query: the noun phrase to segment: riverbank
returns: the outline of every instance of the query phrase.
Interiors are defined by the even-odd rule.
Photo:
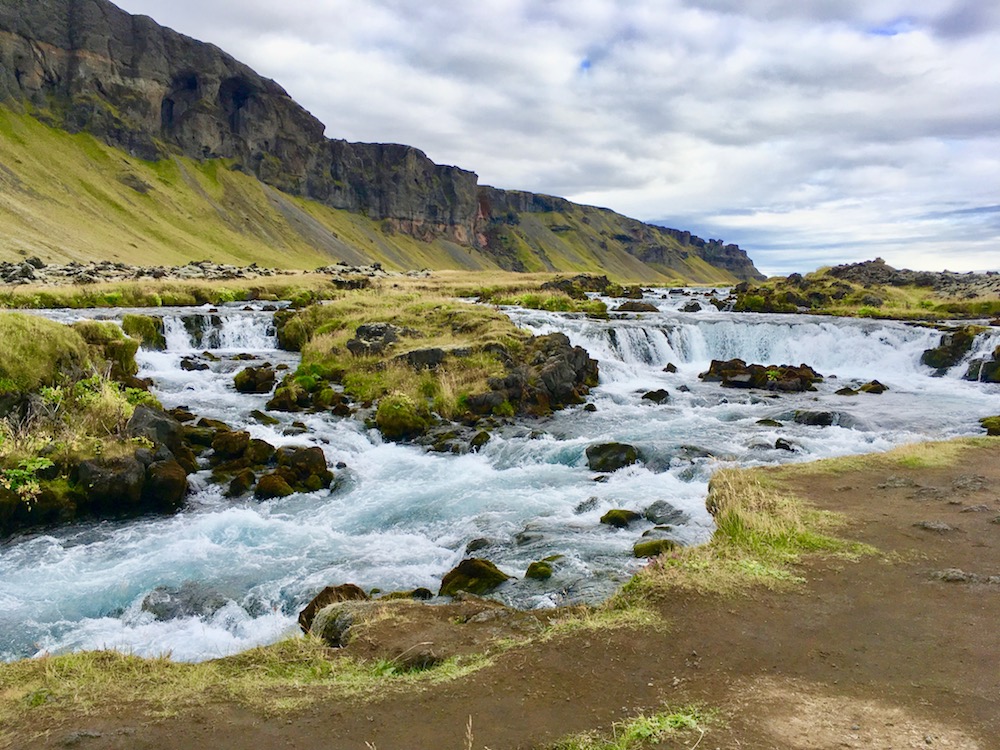
[[[996,491],[1000,475],[995,441],[980,439],[903,448],[888,454],[846,458],[750,473],[779,496],[801,498],[820,511],[842,514],[836,534],[848,547],[784,557],[790,576],[771,578],[772,586],[739,585],[714,594],[682,577],[664,582],[659,565],[640,574],[636,581],[657,580],[658,586],[630,586],[616,605],[552,628],[562,615],[503,617],[496,608],[471,602],[451,606],[479,609],[464,627],[458,612],[418,604],[376,623],[332,660],[361,666],[352,682],[334,667],[325,680],[315,651],[267,659],[260,652],[232,658],[229,679],[248,690],[259,676],[258,688],[244,695],[219,683],[188,681],[187,698],[173,701],[160,675],[200,668],[112,657],[59,657],[1,667],[7,747],[176,748],[210,745],[217,748],[315,746],[400,748],[464,746],[471,716],[473,748],[542,748],[567,735],[592,731],[605,735],[628,716],[684,712],[697,718],[695,725],[655,746],[690,748],[705,731],[705,747],[803,748],[830,747],[887,748],[911,747],[996,748],[1000,729],[993,657],[998,646],[994,626],[1000,610],[992,577],[1000,573]],[[465,669],[454,661],[435,678],[434,671],[394,673],[400,650],[444,638],[461,642]],[[719,555],[689,569],[700,577],[719,563]],[[437,624],[410,611],[436,614]]]

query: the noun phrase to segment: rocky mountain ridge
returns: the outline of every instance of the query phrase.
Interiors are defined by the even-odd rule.
[[[194,40],[157,24],[149,17],[129,15],[106,0],[6,0],[0,7],[0,101],[25,108],[43,122],[73,132],[88,132],[111,145],[144,160],[155,161],[181,155],[200,160],[219,159],[281,191],[382,222],[383,231],[401,233],[426,241],[441,239],[481,252],[502,268],[513,270],[568,270],[599,257],[602,252],[624,252],[655,273],[692,278],[708,264],[737,279],[761,278],[751,261],[737,246],[639,222],[603,209],[581,206],[560,198],[481,186],[474,172],[433,163],[421,150],[405,145],[353,143],[325,138],[323,124],[298,104],[281,87],[212,45]],[[521,226],[525,215],[575,214],[578,223]],[[553,245],[552,236],[571,231],[587,235]],[[600,231],[586,228],[591,222],[601,226]]]

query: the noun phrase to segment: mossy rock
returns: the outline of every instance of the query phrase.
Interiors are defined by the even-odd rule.
[[[553,567],[551,562],[545,561],[535,561],[530,564],[527,569],[524,577],[541,581],[547,580],[553,576]]]
[[[375,417],[376,424],[384,436],[391,440],[405,439],[422,435],[431,425],[431,417],[426,406],[418,405],[411,397],[397,393],[388,395],[380,400]]]
[[[784,425],[782,423],[776,420],[772,419],[761,419],[756,422],[757,425],[767,427],[781,427]]]
[[[633,548],[633,555],[638,558],[652,558],[664,553],[672,551],[678,547],[676,541],[666,539],[641,540],[635,544]]]
[[[638,451],[634,446],[622,443],[613,442],[593,445],[585,449],[589,468],[594,471],[601,472],[612,472],[629,465],[636,463],[639,459]]]
[[[123,331],[129,336],[140,341],[143,347],[151,350],[162,351],[166,349],[166,341],[164,331],[164,324],[162,318],[137,314],[127,314],[123,316],[121,326]]]
[[[265,500],[289,496],[295,492],[285,478],[275,472],[261,477],[258,482],[254,492],[256,499]]]
[[[862,392],[877,395],[879,395],[889,390],[888,386],[881,383],[877,380],[874,380],[861,386],[859,390]]]
[[[443,577],[439,592],[439,596],[454,596],[460,592],[467,592],[478,595],[489,593],[511,578],[500,570],[490,561],[479,558],[469,558],[464,560],[457,566]]]
[[[626,528],[633,522],[642,518],[642,515],[633,511],[625,509],[612,509],[605,513],[600,519],[600,523],[617,528]]]
[[[980,423],[987,432],[988,436],[1000,436],[1000,416],[993,416],[980,419]]]
[[[138,366],[135,360],[135,356],[140,344],[139,340],[128,337],[119,326],[111,322],[79,321],[72,326],[90,347],[92,360],[110,363],[110,375],[112,379],[121,381],[138,373]]]
[[[249,491],[256,481],[256,477],[253,471],[249,469],[244,469],[237,474],[231,481],[228,488],[227,496],[231,498],[239,497],[245,494]]]

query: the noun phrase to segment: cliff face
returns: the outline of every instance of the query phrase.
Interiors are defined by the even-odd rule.
[[[496,263],[513,269],[527,264],[497,242],[520,215],[575,211],[582,208],[558,198],[480,187],[474,172],[436,164],[415,148],[399,145],[351,143],[324,138],[324,126],[277,85],[217,48],[166,29],[147,17],[130,15],[105,0],[5,0],[0,7],[0,101],[28,103],[30,112],[43,121],[73,132],[86,131],[131,154],[152,161],[178,153],[197,159],[229,158],[234,167],[288,193],[384,221],[387,229],[427,240],[441,238],[485,252],[497,251]],[[685,266],[685,252],[744,279],[760,276],[739,248],[708,243],[673,230],[663,230],[608,212],[622,224],[622,230],[599,240],[657,267]],[[541,267],[560,265],[542,260]]]

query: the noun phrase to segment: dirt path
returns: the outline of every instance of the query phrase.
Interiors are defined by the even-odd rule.
[[[1000,584],[987,577],[1000,575],[1000,442],[994,447],[967,451],[958,465],[945,469],[877,469],[788,480],[794,490],[821,507],[845,513],[852,521],[844,534],[893,554],[891,560],[812,558],[799,571],[809,582],[789,593],[759,592],[732,600],[685,594],[661,605],[670,630],[592,631],[507,652],[492,666],[464,680],[362,704],[322,704],[295,715],[265,718],[235,706],[212,706],[162,721],[126,716],[110,720],[93,717],[58,726],[32,747],[100,749],[193,748],[269,750],[273,748],[364,748],[370,742],[380,750],[463,749],[470,715],[477,749],[535,748],[571,733],[601,728],[638,711],[699,702],[717,709],[719,718],[703,737],[688,734],[660,747],[821,749],[846,748],[886,749],[925,748],[1000,749]]]

